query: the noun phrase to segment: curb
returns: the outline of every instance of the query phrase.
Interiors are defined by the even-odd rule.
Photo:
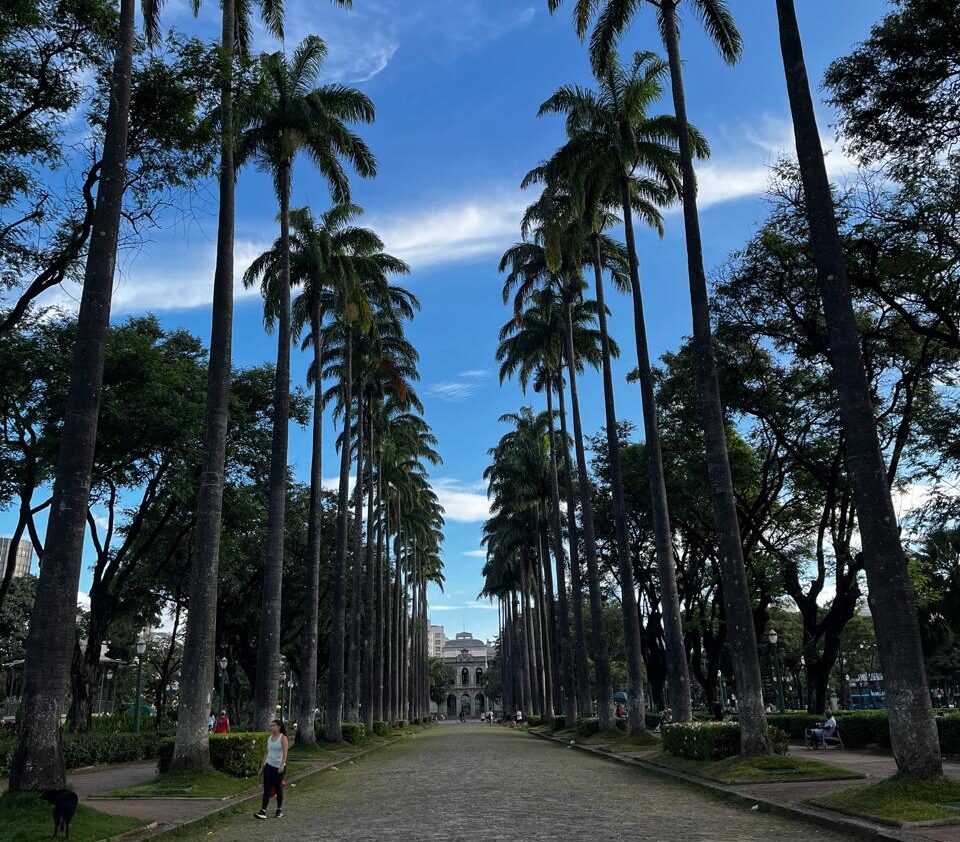
[[[123,836],[123,840],[135,840],[139,842],[160,837],[208,820],[244,804],[260,798],[262,790],[259,786],[255,789],[247,790],[235,796],[214,810],[192,819],[160,828],[153,822],[150,828],[131,831]],[[341,760],[316,765],[311,769],[305,770],[295,777],[286,779],[292,784],[328,771],[332,768],[389,747],[415,734],[404,734],[385,743],[365,749]],[[113,842],[112,839],[104,842]]]
[[[891,840],[895,842],[930,842],[929,838],[917,835],[901,829],[879,827],[869,822],[852,817],[847,818],[830,811],[813,807],[784,804],[767,798],[748,795],[737,790],[733,786],[710,782],[698,777],[641,760],[621,756],[574,743],[573,748],[603,759],[668,777],[731,799],[752,805],[761,805],[765,812],[797,819],[846,834],[852,834],[862,839],[877,840]],[[565,746],[570,745],[562,739],[538,732],[528,731],[531,736]]]

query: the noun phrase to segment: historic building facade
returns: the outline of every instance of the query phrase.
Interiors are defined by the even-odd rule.
[[[461,632],[453,639],[447,640],[443,648],[442,659],[445,666],[452,679],[452,683],[448,690],[445,707],[440,711],[448,718],[459,716],[461,709],[467,717],[476,718],[496,706],[496,701],[487,698],[483,680],[487,670],[488,660],[493,654],[493,647],[473,637],[470,632]]]

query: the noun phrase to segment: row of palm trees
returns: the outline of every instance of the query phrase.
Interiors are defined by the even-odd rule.
[[[529,409],[507,419],[515,426],[494,449],[488,476],[493,503],[487,529],[486,593],[500,597],[505,667],[505,693],[536,712],[590,715],[578,555],[585,554],[600,727],[610,727],[610,674],[594,528],[576,382],[585,361],[601,368],[615,540],[616,571],[623,613],[628,685],[628,732],[637,736],[644,729],[642,642],[629,553],[611,360],[618,351],[606,328],[605,277],[631,296],[637,361],[665,639],[668,687],[676,720],[690,719],[690,692],[644,312],[634,218],[661,232],[663,208],[682,203],[699,404],[731,660],[734,669],[744,756],[770,752],[756,639],[726,443],[726,431],[712,340],[709,299],[702,252],[695,161],[710,154],[707,142],[687,118],[679,31],[682,7],[697,17],[726,63],[736,63],[743,48],[740,35],[725,0],[574,0],[574,22],[579,37],[588,40],[595,87],[563,86],[541,106],[540,113],[565,115],[567,141],[523,182],[543,189],[522,220],[522,240],[503,255],[504,302],[513,301],[513,317],[501,332],[501,378],[517,374],[524,389],[530,382],[546,395],[546,413],[535,417]],[[846,457],[856,499],[873,616],[883,669],[890,688],[891,739],[899,773],[924,779],[941,774],[941,761],[923,667],[914,600],[879,445],[808,80],[793,0],[776,0],[784,65],[827,331],[847,442]],[[646,7],[654,10],[667,61],[646,50],[622,65],[616,44]],[[566,499],[571,599],[566,598],[561,495]],[[662,97],[666,81],[671,85],[674,114],[650,115],[648,109]],[[574,473],[567,444],[565,390],[569,389],[573,423]],[[557,575],[556,606],[549,577],[551,544]],[[586,277],[592,277],[594,301],[585,299]],[[607,233],[622,226],[622,243]],[[551,13],[563,0],[547,0]],[[558,441],[555,414],[562,427]]]
[[[374,121],[374,106],[364,94],[344,85],[317,85],[327,48],[319,38],[309,35],[288,58],[283,51],[261,56],[251,89],[240,91],[242,108],[235,107],[239,60],[249,53],[253,6],[222,0],[220,104],[215,116],[220,133],[219,211],[206,415],[176,742],[173,768],[194,769],[209,766],[207,719],[214,676],[218,562],[231,361],[235,192],[238,169],[250,162],[271,175],[279,204],[280,237],[244,274],[245,285],[261,284],[266,326],[277,331],[277,353],[269,495],[253,725],[263,729],[275,713],[279,669],[284,525],[287,486],[291,343],[296,338],[313,351],[309,375],[314,391],[307,610],[302,635],[301,706],[297,741],[313,741],[318,663],[322,412],[330,403],[340,423],[340,470],[326,694],[326,739],[341,739],[341,720],[389,721],[426,715],[428,704],[426,592],[428,581],[441,582],[442,510],[428,484],[425,465],[440,461],[414,389],[417,354],[404,335],[404,324],[419,306],[414,296],[389,281],[409,268],[386,252],[374,231],[352,224],[362,211],[351,204],[347,166],[364,179],[376,174],[376,159],[352,126]],[[16,752],[11,766],[10,789],[51,789],[65,785],[60,723],[75,637],[75,609],[92,466],[125,171],[132,49],[135,36],[133,0],[121,0],[101,179],[81,301],[69,396],[36,602],[26,647],[26,670]],[[316,220],[308,209],[290,209],[294,161],[303,152],[328,184],[334,207]],[[279,0],[263,0],[257,5],[268,32],[283,37],[283,8]],[[144,0],[144,19],[149,41],[158,36],[161,0]],[[356,479],[352,511],[348,493],[353,469]]]

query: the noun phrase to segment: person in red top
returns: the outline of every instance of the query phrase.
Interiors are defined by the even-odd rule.
[[[214,734],[230,733],[229,719],[225,710],[222,710],[219,716],[216,720],[214,728]]]

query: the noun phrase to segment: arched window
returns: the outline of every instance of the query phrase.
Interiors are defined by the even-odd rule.
[[[464,667],[461,672],[461,683],[465,686],[469,685],[469,668]]]
[[[476,683],[478,686],[481,685],[482,681],[483,672],[482,668],[476,668]]]

